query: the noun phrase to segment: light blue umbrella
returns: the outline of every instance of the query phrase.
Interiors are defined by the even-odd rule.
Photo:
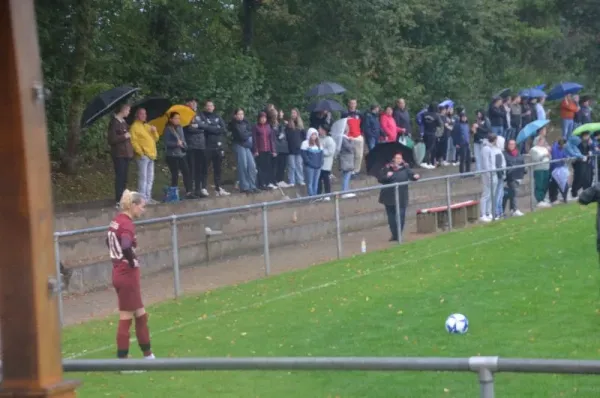
[[[583,89],[583,87],[581,84],[572,82],[564,82],[566,83],[561,83],[552,88],[552,89],[548,94],[547,100],[551,101],[558,100],[563,98],[569,94],[573,94],[577,93]]]
[[[451,108],[454,108],[454,103],[451,99],[447,99],[439,104],[439,107],[445,107],[447,106]]]
[[[533,88],[540,90],[544,90],[546,86],[546,84],[543,84],[539,85]]]
[[[547,125],[551,121],[547,120],[537,120],[528,124],[519,132],[516,140],[517,144],[519,144],[536,135],[537,131]]]
[[[531,98],[535,98],[546,97],[546,93],[540,89],[536,88],[530,88],[529,91],[529,97]]]

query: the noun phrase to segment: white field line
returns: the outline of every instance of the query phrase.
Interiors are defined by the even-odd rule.
[[[465,245],[453,247],[423,256],[417,257],[372,270],[366,270],[359,274],[318,285],[309,287],[293,292],[278,296],[252,304],[232,309],[219,312],[205,317],[174,325],[151,333],[152,336],[169,332],[205,321],[215,319],[227,315],[246,311],[251,309],[255,309],[269,304],[314,291],[321,290],[347,282],[374,274],[391,270],[403,265],[435,257],[447,253],[470,248],[482,245],[507,238],[511,236],[520,234],[526,231],[540,228],[539,224],[538,224],[509,233],[470,243]],[[115,348],[114,344],[111,344],[80,352],[69,355],[64,359],[74,359],[110,350]],[[559,224],[576,219],[581,218],[586,214],[582,214],[571,218],[557,221],[555,224]],[[135,342],[135,337],[129,341]]]

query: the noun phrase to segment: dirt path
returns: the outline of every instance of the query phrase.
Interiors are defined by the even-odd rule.
[[[185,294],[197,293],[225,286],[262,278],[265,274],[264,258],[260,253],[231,259],[213,262],[209,265],[183,268],[180,273],[181,286]],[[335,236],[306,244],[276,248],[270,251],[271,275],[298,269],[308,268],[313,265],[337,259],[337,246]],[[116,298],[112,289],[108,289],[81,295],[64,296],[64,316],[66,325],[71,325],[106,316],[116,312]],[[144,278],[142,282],[145,304],[147,305],[174,298],[172,273],[164,272]],[[394,245],[389,241],[390,233],[388,227],[381,227],[368,231],[367,250],[371,251],[380,250]],[[343,257],[349,257],[360,253],[364,230],[354,233],[344,234],[342,238]],[[407,232],[404,240],[409,241],[426,237],[428,235],[419,235]],[[412,231],[417,227],[409,221],[407,230]]]

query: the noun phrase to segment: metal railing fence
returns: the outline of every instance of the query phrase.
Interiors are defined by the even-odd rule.
[[[124,361],[116,359],[100,360],[63,360],[63,367],[66,372],[148,371],[232,371],[237,370],[288,371],[369,371],[392,372],[402,371],[453,372],[475,372],[478,376],[481,398],[495,398],[495,386],[494,377],[495,373],[524,373],[577,374],[595,375],[600,374],[600,361],[596,360],[532,359],[519,359],[488,356],[477,356],[468,358],[416,357],[264,357],[242,358],[190,358],[145,360],[141,359]]]
[[[534,167],[560,162],[572,162],[577,158],[570,158],[546,162],[532,163],[490,171],[474,171],[469,173],[455,174],[425,178],[419,180],[385,185],[377,185],[340,192],[336,192],[314,196],[289,199],[252,204],[235,207],[209,210],[136,221],[136,225],[149,225],[168,222],[171,224],[171,238],[173,269],[173,291],[176,298],[182,295],[180,272],[178,226],[179,221],[210,216],[229,214],[245,211],[261,209],[262,215],[263,253],[265,268],[265,275],[269,276],[271,272],[268,213],[269,208],[284,205],[302,204],[333,197],[333,204],[335,215],[337,250],[337,259],[343,258],[342,233],[340,211],[340,195],[351,193],[357,194],[372,192],[387,188],[395,188],[395,201],[398,230],[398,243],[402,242],[402,232],[400,226],[400,212],[399,187],[432,182],[443,182],[446,187],[446,200],[448,224],[448,229],[452,231],[452,214],[450,206],[452,202],[452,179],[481,176],[481,177],[489,175],[490,182],[494,173],[524,168],[527,172],[530,183],[530,210],[534,212],[536,205],[533,173]],[[106,231],[106,227],[102,226],[58,232],[54,232],[54,245],[57,281],[62,281],[60,262],[60,238]],[[63,283],[59,283],[53,292],[58,296],[60,324],[64,323],[63,305],[62,300]],[[492,210],[495,216],[496,209],[495,202],[496,192],[492,188]],[[594,173],[594,183],[598,180],[598,173]],[[596,170],[597,160],[594,156],[594,171]]]

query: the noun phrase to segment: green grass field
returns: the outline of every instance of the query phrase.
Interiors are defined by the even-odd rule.
[[[596,359],[600,353],[599,274],[595,242],[595,208],[583,209],[573,205],[540,212],[521,218],[443,235],[434,239],[422,240],[383,251],[203,294],[150,307],[154,352],[161,357],[227,356],[446,356],[498,355],[508,357]],[[469,373],[285,372],[153,372],[129,375],[110,373],[70,374],[83,381],[79,396],[92,397],[374,397],[477,397],[479,389],[476,375]],[[497,397],[596,397],[600,395],[598,377],[539,375],[498,374],[496,378]],[[64,335],[64,357],[112,358],[115,327],[113,318],[66,329]],[[465,313],[471,322],[468,334],[461,336],[447,334],[444,329],[445,317],[454,312]],[[139,350],[133,342],[131,351],[139,357]]]

